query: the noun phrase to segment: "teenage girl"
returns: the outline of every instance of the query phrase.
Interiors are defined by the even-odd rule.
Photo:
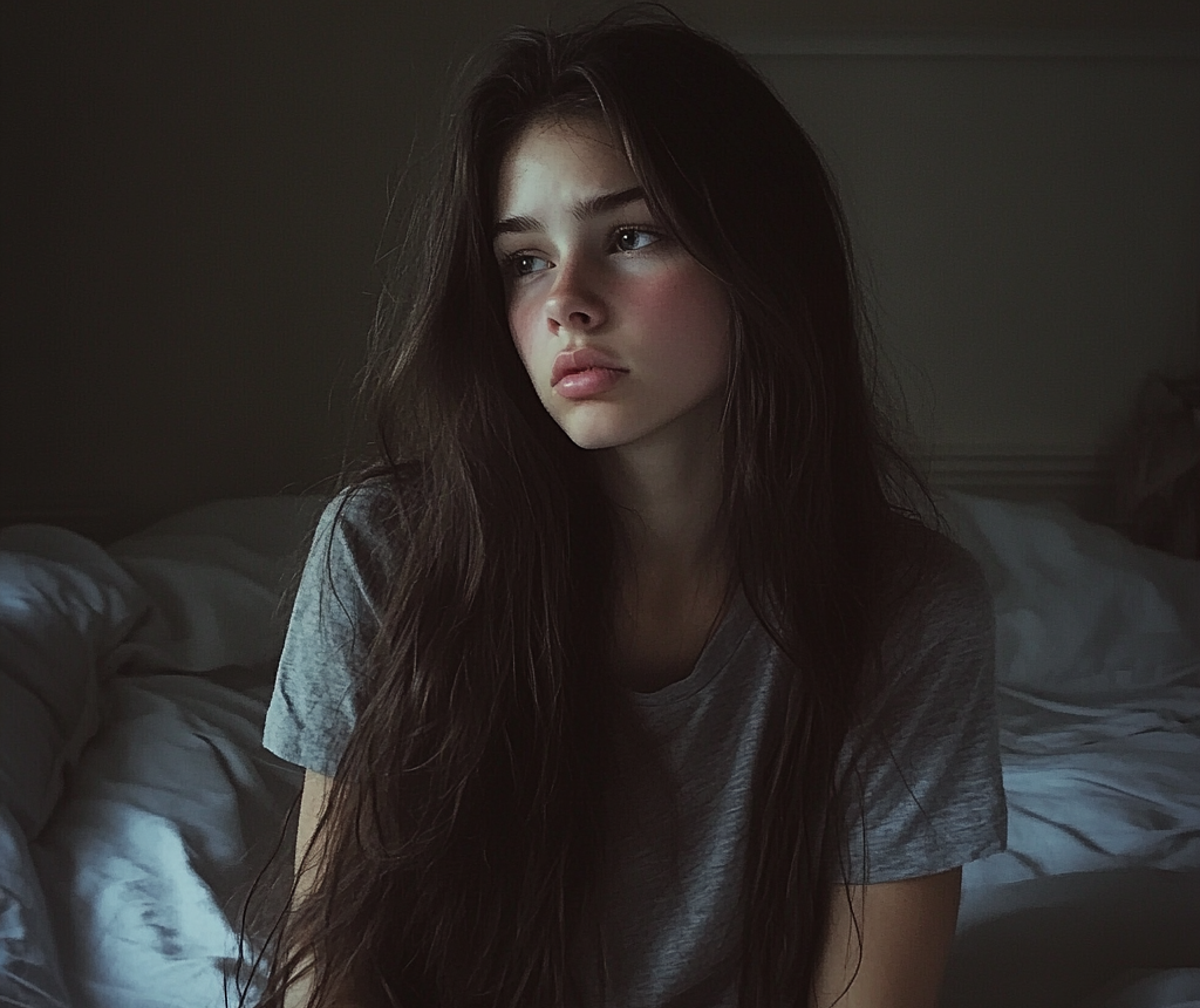
[[[521,31],[508,35],[452,120],[448,159],[384,297],[373,383],[380,462],[325,512],[300,586],[264,736],[268,748],[305,768],[291,909],[283,921],[263,1004],[336,1008],[560,1008],[564,1006],[933,1008],[955,927],[961,864],[1002,848],[1006,831],[993,698],[991,605],[980,571],[965,553],[916,518],[912,474],[888,443],[864,373],[860,318],[844,224],[829,180],[806,134],[741,57],[669,17],[635,10],[567,34]]]

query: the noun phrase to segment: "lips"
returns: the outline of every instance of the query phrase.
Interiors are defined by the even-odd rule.
[[[575,350],[561,352],[554,360],[551,377],[551,387],[555,386],[566,376],[596,368],[606,369],[625,373],[629,372],[614,357],[592,348],[580,348]]]

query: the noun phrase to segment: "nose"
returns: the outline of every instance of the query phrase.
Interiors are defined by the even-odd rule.
[[[597,287],[594,277],[579,262],[561,262],[556,270],[555,281],[545,304],[546,319],[551,332],[556,334],[564,328],[568,331],[593,331],[607,322],[607,311],[603,297]]]

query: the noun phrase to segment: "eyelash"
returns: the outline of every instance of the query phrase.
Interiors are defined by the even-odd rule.
[[[625,232],[634,232],[650,236],[654,240],[649,244],[653,244],[664,237],[663,233],[659,230],[642,225],[632,224],[628,224],[617,227],[613,230],[612,234],[615,244],[615,238]],[[641,251],[639,250],[620,250],[623,251]]]
[[[654,228],[639,224],[625,224],[612,228],[610,245],[618,252],[630,253],[643,251],[647,247],[652,246],[666,237],[662,232]],[[517,263],[523,259],[535,259],[544,260],[544,258],[524,250],[506,254],[501,261],[501,268],[505,275],[512,279],[519,279],[533,274],[518,272]],[[645,247],[634,249],[624,249],[616,248],[619,236],[628,231],[651,237],[651,241]]]

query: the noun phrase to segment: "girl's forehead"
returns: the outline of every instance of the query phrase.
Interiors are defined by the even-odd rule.
[[[536,117],[519,132],[509,148],[507,155],[511,156],[523,147],[543,143],[608,148],[612,153],[623,157],[619,140],[615,132],[601,115],[572,115],[556,114]]]
[[[637,182],[619,140],[603,120],[589,117],[555,118],[534,121],[519,134],[502,159],[498,182],[499,207],[503,216],[506,202],[549,196],[563,189],[627,187]]]

